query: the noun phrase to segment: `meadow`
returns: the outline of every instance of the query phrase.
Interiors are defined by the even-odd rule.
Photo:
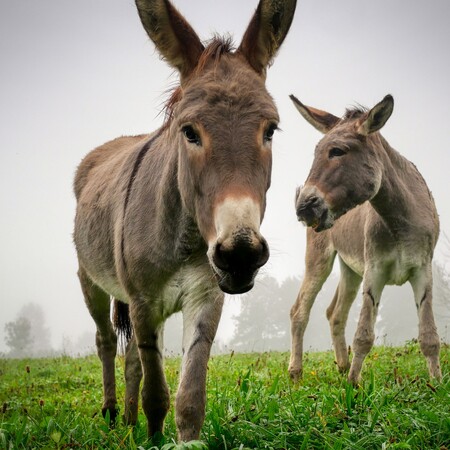
[[[141,411],[136,427],[127,427],[120,422],[111,430],[101,414],[102,391],[100,363],[96,356],[80,358],[61,357],[52,359],[0,360],[0,449],[52,448],[57,449],[137,449],[141,450],[202,449],[244,450],[251,449],[450,449],[450,395],[449,346],[443,346],[440,353],[444,379],[439,383],[428,379],[426,365],[416,342],[408,342],[403,348],[375,347],[367,358],[360,387],[354,388],[336,371],[332,352],[306,353],[304,379],[296,386],[287,377],[288,353],[234,354],[215,356],[209,362],[207,411],[200,441],[187,444],[176,444],[173,404],[167,417],[164,434],[150,441],[146,437],[145,419]],[[176,390],[180,358],[167,358],[166,373],[173,397]],[[117,358],[118,404],[124,403],[123,359]]]

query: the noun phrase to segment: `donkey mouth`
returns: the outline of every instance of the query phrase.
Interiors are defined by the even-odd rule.
[[[216,267],[214,271],[219,286],[221,290],[225,293],[234,295],[238,294],[242,294],[247,292],[252,289],[254,285],[254,281],[257,271],[249,273],[229,273],[221,270]]]
[[[315,216],[310,216],[306,218],[304,217],[298,219],[304,223],[307,227],[311,227],[315,232],[320,232],[324,230],[328,229],[332,227],[334,222],[332,219],[332,215],[330,214],[328,209],[324,209],[319,216],[313,215]]]
[[[315,232],[320,232],[325,230],[331,228],[332,224],[327,221],[328,215],[329,214],[325,214],[326,217],[324,219],[324,215],[323,215],[312,224],[311,227]]]

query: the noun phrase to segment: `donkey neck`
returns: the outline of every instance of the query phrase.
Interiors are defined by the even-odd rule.
[[[434,204],[427,186],[424,180],[414,165],[392,148],[380,134],[373,137],[378,140],[377,144],[382,166],[382,177],[380,187],[377,193],[371,200],[371,204],[390,230],[395,234],[402,232],[410,232],[412,228],[422,225],[421,220],[423,215],[418,213],[419,209],[434,216]]]

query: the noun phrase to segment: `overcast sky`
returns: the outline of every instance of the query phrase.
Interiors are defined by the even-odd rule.
[[[0,351],[5,349],[3,342],[4,323],[14,319],[20,308],[29,301],[43,305],[55,346],[60,346],[63,334],[74,337],[94,328],[84,304],[76,273],[77,263],[71,236],[75,206],[72,185],[74,172],[82,157],[91,149],[117,136],[150,132],[161,124],[162,118],[158,113],[166,97],[165,93],[178,79],[171,69],[159,58],[142,27],[132,0],[8,0],[0,2],[0,127],[2,144],[0,150],[0,282]],[[321,135],[302,119],[287,97],[291,92],[305,103],[341,115],[346,107],[359,103],[371,107],[389,92],[395,97],[395,110],[382,132],[391,145],[416,164],[433,192],[441,219],[441,229],[449,234],[450,216],[449,198],[450,104],[450,2],[446,0],[299,0],[291,31],[267,76],[267,85],[279,108],[282,132],[273,137],[273,176],[263,230],[271,249],[271,257],[264,271],[280,278],[302,274],[306,231],[296,220],[293,200],[296,186],[303,183],[308,173],[315,145]],[[257,0],[175,0],[176,4],[203,40],[215,33],[231,33],[237,45],[257,4]]]

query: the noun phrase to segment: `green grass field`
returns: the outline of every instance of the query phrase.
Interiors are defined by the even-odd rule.
[[[0,360],[0,449],[40,448],[79,449],[91,448],[156,449],[275,449],[450,449],[450,397],[449,346],[441,348],[441,363],[444,376],[441,384],[428,380],[426,366],[416,343],[411,342],[401,348],[375,347],[365,362],[362,385],[356,390],[337,373],[331,352],[306,354],[304,379],[300,384],[293,386],[287,376],[288,353],[276,353],[214,356],[209,362],[207,411],[200,442],[185,446],[175,444],[176,435],[173,405],[167,417],[164,436],[159,436],[158,444],[147,440],[145,418],[141,412],[137,426],[128,428],[120,423],[110,430],[100,412],[102,399],[101,368],[96,356],[76,359],[65,357],[52,359]],[[173,396],[176,390],[179,359],[171,358],[166,361],[166,373]],[[117,359],[119,406],[123,401],[123,359]]]

